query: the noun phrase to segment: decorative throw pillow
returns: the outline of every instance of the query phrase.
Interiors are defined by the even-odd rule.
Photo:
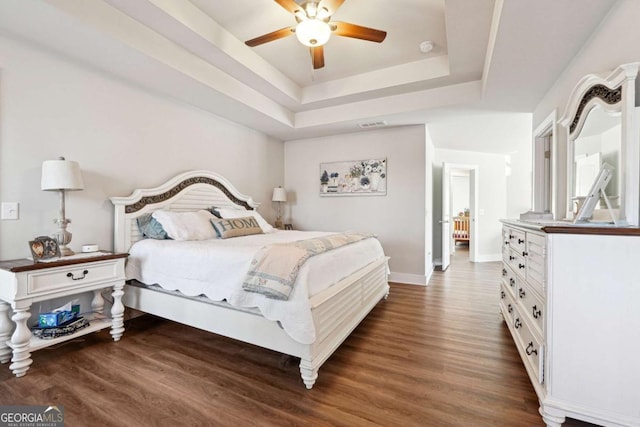
[[[218,235],[223,239],[234,237],[258,234],[263,234],[263,230],[259,225],[257,220],[252,216],[248,216],[246,217],[222,219],[214,218],[210,220],[210,221]]]
[[[202,210],[195,212],[177,212],[158,210],[151,215],[160,223],[170,238],[176,240],[202,240],[215,239],[217,236],[215,231],[209,222],[209,220],[215,217],[208,211]]]
[[[270,233],[276,231],[257,211],[253,210],[232,209],[228,208],[217,208],[218,211],[222,217],[226,219],[246,217],[251,216],[255,218],[262,229],[264,233]]]
[[[137,218],[137,224],[140,231],[145,237],[155,239],[167,239],[169,238],[166,232],[160,223],[156,219],[152,217],[152,214],[146,214]]]
[[[222,218],[222,217],[219,211],[219,208],[215,206],[211,206],[211,207],[207,209],[210,212],[216,217],[218,218]]]

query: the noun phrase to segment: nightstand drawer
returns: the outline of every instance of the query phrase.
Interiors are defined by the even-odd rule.
[[[37,293],[76,287],[80,287],[98,282],[106,282],[113,280],[122,279],[122,274],[119,274],[119,262],[106,262],[104,263],[87,263],[53,269],[50,269],[29,273],[27,279],[27,291],[29,295]]]

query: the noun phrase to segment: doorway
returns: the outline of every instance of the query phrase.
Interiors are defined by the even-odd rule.
[[[460,251],[458,257],[464,255],[468,261],[476,262],[478,235],[476,224],[478,200],[478,165],[451,164],[446,162],[442,164],[442,169],[434,174],[434,194],[440,193],[440,197],[434,197],[434,213],[439,216],[434,219],[434,265],[436,270],[446,270],[449,265],[451,255],[455,253],[456,245]],[[463,233],[457,234],[455,219],[459,216],[466,221],[466,226]],[[462,250],[462,237],[466,239],[466,244]]]

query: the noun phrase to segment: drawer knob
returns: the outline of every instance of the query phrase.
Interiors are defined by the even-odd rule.
[[[519,296],[520,298],[524,298],[526,295],[526,293],[523,288],[519,288]]]
[[[501,299],[503,299],[507,296],[506,295],[504,291],[501,291]]]
[[[538,352],[537,349],[534,348],[534,346],[533,342],[530,342],[526,348],[526,351],[527,355],[531,356],[532,354],[536,354],[537,356]]]
[[[509,302],[508,307],[508,313],[512,313],[513,311],[512,303],[511,305]]]
[[[538,319],[541,315],[541,310],[537,309],[537,305],[534,305],[532,308],[532,312],[534,319]]]
[[[519,318],[516,318],[514,323],[514,327],[517,329],[519,329],[522,325],[522,324]]]
[[[523,252],[523,256],[526,256],[524,257],[528,256],[528,252],[524,251]]]
[[[515,280],[513,277],[509,279],[509,283],[512,288],[515,284]]]
[[[507,271],[504,267],[502,270],[502,275],[505,276],[507,275]]]
[[[509,235],[509,240],[513,239],[515,236],[513,235]]]
[[[519,269],[524,269],[525,267],[525,265],[523,264],[518,264]]]
[[[522,239],[518,239],[518,244],[520,244],[524,243],[524,240]]]
[[[511,255],[509,256],[509,260],[515,260],[515,257]]]
[[[72,280],[81,280],[85,278],[88,273],[88,270],[85,270],[81,273],[84,274],[80,277],[74,277],[74,274],[71,272],[67,273],[67,275],[65,276],[72,278]]]

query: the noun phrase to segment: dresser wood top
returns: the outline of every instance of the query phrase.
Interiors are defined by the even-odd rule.
[[[605,225],[599,226],[595,224],[573,224],[569,222],[561,221],[525,221],[514,219],[512,220],[500,220],[503,224],[535,230],[539,230],[549,234],[563,234],[586,235],[605,235],[628,236],[640,236],[640,227],[632,226],[616,226],[612,225],[608,226]]]
[[[110,260],[128,257],[128,253],[105,253],[102,255],[91,256],[80,258],[61,258],[55,261],[34,263],[32,260],[27,258],[3,261],[0,261],[0,270],[4,270],[16,273],[20,272],[36,270],[56,267],[67,266],[92,262]]]

